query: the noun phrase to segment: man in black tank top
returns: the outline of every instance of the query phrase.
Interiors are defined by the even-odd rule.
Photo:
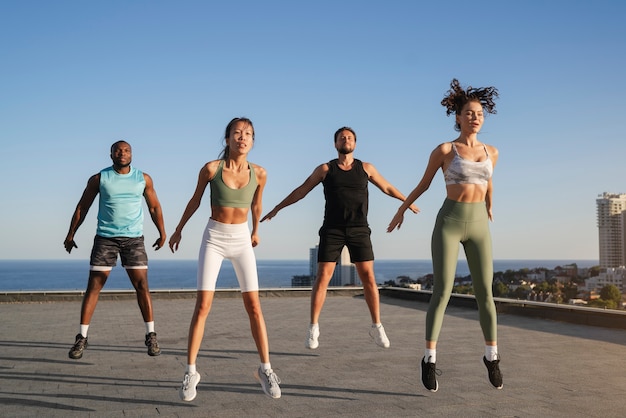
[[[267,214],[260,221],[272,219],[282,209],[302,199],[321,182],[323,184],[326,203],[323,224],[319,231],[318,267],[311,297],[311,319],[305,343],[306,348],[315,349],[319,346],[319,318],[326,296],[327,289],[344,246],[348,249],[351,260],[354,264],[364,289],[365,298],[371,315],[372,323],[370,335],[379,346],[388,348],[390,344],[380,320],[379,295],[374,273],[374,256],[370,238],[371,232],[367,221],[368,205],[368,182],[372,182],[385,194],[403,201],[406,197],[377,172],[373,165],[354,158],[353,153],[356,146],[356,134],[350,127],[342,127],[335,132],[334,143],[338,154],[338,158],[319,165],[305,181]],[[419,210],[413,205],[409,208],[416,214]]]

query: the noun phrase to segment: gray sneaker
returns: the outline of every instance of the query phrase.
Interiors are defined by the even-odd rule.
[[[255,373],[255,377],[260,383],[264,392],[269,396],[276,399],[281,397],[281,390],[279,386],[281,382],[277,375],[270,369],[263,371],[260,366]]]
[[[197,394],[196,387],[200,380],[200,374],[197,372],[191,374],[186,371],[179,393],[181,400],[186,401],[191,401],[195,398]]]
[[[88,341],[87,337],[82,336],[82,334],[78,333],[75,338],[75,343],[69,352],[69,358],[74,359],[78,359],[82,358],[84,350],[88,345]]]

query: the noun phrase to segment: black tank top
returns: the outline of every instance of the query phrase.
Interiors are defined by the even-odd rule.
[[[345,171],[338,167],[338,158],[328,162],[329,170],[323,181],[325,199],[326,199],[324,219],[323,227],[351,227],[368,226],[367,216],[368,212],[368,176],[364,169],[361,161],[355,158],[351,170]]]

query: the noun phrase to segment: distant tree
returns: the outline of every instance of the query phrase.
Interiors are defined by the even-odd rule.
[[[600,266],[594,266],[589,268],[589,277],[595,277],[599,276],[600,270]]]
[[[588,302],[587,306],[594,307],[609,309],[615,309],[617,308],[617,304],[615,301],[611,300],[605,300],[600,298],[598,299],[592,300]]]
[[[494,287],[494,296],[499,297],[505,297],[507,296],[509,291],[508,286],[501,282],[497,282]]]
[[[573,299],[577,297],[578,293],[578,287],[572,280],[564,285],[562,290],[564,302],[566,302],[566,303],[571,299]]]
[[[453,287],[453,293],[473,295],[474,293],[473,286],[471,285],[459,285]]]
[[[530,286],[526,285],[522,285],[520,286],[519,286],[513,291],[512,296],[513,298],[518,299],[526,299],[528,294],[531,291]]]
[[[600,296],[601,299],[607,301],[614,301],[616,306],[619,306],[620,301],[621,303],[622,296],[617,286],[613,285],[606,285],[601,289]]]
[[[504,277],[507,282],[510,282],[514,280],[517,274],[517,272],[509,269],[507,269],[503,274]]]

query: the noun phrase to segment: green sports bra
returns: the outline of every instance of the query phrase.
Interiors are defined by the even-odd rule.
[[[250,207],[253,197],[258,185],[255,173],[252,165],[248,161],[248,166],[250,170],[250,178],[247,185],[238,189],[234,189],[227,186],[223,181],[222,175],[224,160],[221,160],[214,176],[210,182],[211,198],[211,205],[214,206],[240,208],[246,208]]]

